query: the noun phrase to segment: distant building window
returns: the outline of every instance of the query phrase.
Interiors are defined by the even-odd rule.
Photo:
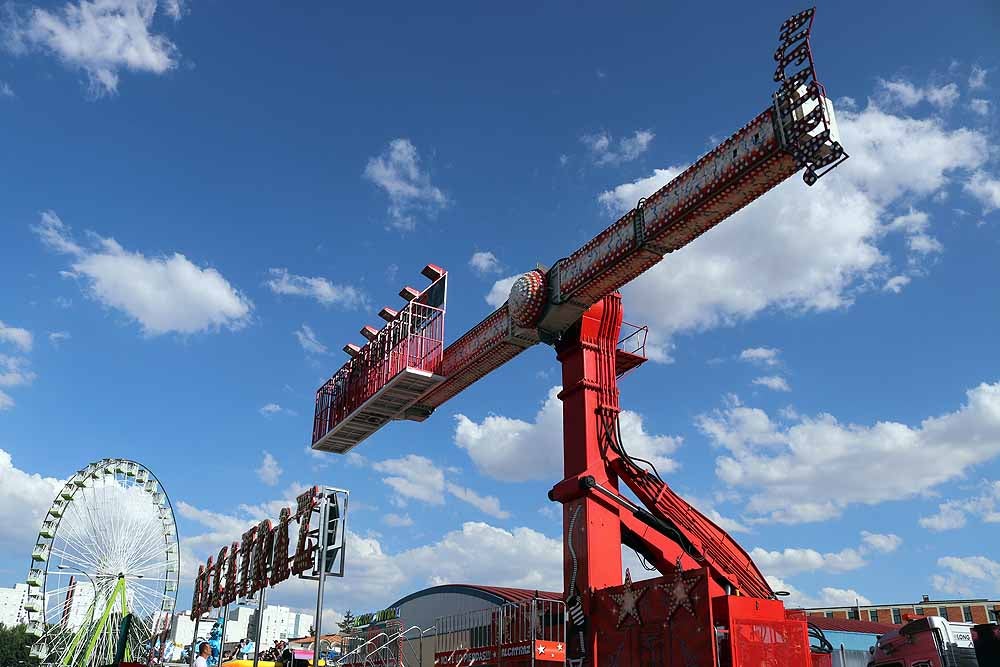
[[[828,618],[834,618],[834,613],[832,612],[825,612],[825,617]]]
[[[922,607],[916,607],[914,612],[918,615],[924,615],[924,608]]]
[[[946,620],[950,620],[948,612],[948,608],[944,607],[940,607],[939,610],[939,615]]]
[[[892,615],[893,623],[898,624],[902,624],[902,619],[901,612],[899,608],[892,608]]]
[[[853,620],[859,620],[859,612],[857,608],[852,608],[847,611],[848,619]]]
[[[989,610],[990,621],[994,623],[1000,622],[1000,615],[997,610]]]
[[[878,620],[878,614],[877,610],[873,609],[869,610],[868,609],[869,620],[873,622],[877,622]]]
[[[973,621],[972,606],[964,606],[963,609],[964,621],[968,623],[972,623]]]

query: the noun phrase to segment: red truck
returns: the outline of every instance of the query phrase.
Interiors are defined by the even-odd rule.
[[[951,622],[939,616],[927,616],[912,620],[897,630],[882,635],[871,651],[872,657],[867,667],[1000,667],[1000,627],[996,624],[978,624]]]

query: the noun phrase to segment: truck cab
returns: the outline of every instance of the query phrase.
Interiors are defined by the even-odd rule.
[[[970,623],[950,622],[938,616],[927,616],[913,620],[897,630],[882,635],[871,651],[872,657],[867,667],[1000,667],[1000,635],[995,624],[974,625]]]

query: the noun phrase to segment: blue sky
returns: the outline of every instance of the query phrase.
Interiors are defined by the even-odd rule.
[[[172,0],[5,4],[0,115],[8,131],[0,162],[5,194],[0,199],[0,585],[22,580],[36,527],[62,477],[106,455],[135,457],[156,472],[175,502],[186,572],[257,517],[270,516],[303,484],[328,483],[352,489],[352,542],[347,577],[330,588],[331,609],[377,607],[427,583],[459,581],[558,588],[561,530],[544,493],[559,477],[558,405],[550,398],[559,374],[552,349],[538,346],[445,405],[426,423],[394,423],[346,458],[307,452],[314,389],[345,361],[340,349],[409,283],[421,286],[420,268],[429,261],[450,269],[448,341],[487,315],[514,275],[564,256],[768,105],[777,25],[801,6],[781,2],[754,12],[732,5],[568,5],[476,12],[460,2],[415,15],[410,5],[364,15],[323,2],[284,6]],[[1000,596],[1000,372],[995,341],[1000,322],[1000,178],[997,112],[1000,12],[988,2],[904,12],[845,2],[820,5],[813,42],[818,71],[836,105],[849,161],[811,190],[795,177],[625,289],[626,319],[651,325],[654,360],[621,383],[629,441],[671,470],[667,481],[728,527],[770,576],[802,603],[889,602],[931,596]],[[308,607],[308,587],[288,582],[273,600]]]

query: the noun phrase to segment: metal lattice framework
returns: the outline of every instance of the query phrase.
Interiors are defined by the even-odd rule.
[[[145,660],[153,639],[168,627],[169,619],[175,607],[180,565],[175,517],[168,496],[154,474],[138,462],[124,459],[102,459],[76,472],[66,482],[43,519],[33,552],[27,582],[30,590],[26,604],[29,633],[37,638],[30,653],[44,664],[78,667],[112,664],[117,653],[127,660]]]

